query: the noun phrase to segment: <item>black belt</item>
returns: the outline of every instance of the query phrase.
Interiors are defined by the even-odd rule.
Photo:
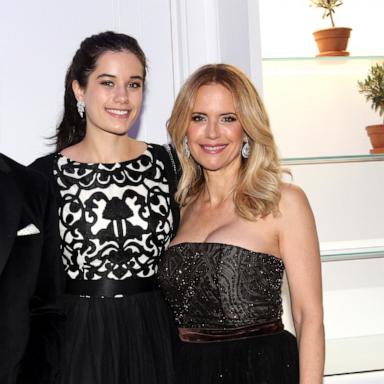
[[[122,280],[113,280],[105,278],[98,280],[81,280],[67,279],[66,288],[66,293],[74,295],[113,297],[117,295],[122,295],[124,296],[137,294],[139,293],[153,291],[157,289],[156,278],[153,276],[142,278],[132,277]]]

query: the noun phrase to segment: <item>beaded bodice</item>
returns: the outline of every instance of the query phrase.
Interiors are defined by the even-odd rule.
[[[68,278],[80,280],[97,280],[102,279],[121,280],[133,277],[150,277],[156,272],[159,256],[171,239],[174,220],[170,205],[171,197],[169,183],[165,175],[165,165],[156,155],[156,150],[149,144],[147,150],[137,158],[129,161],[111,164],[103,164],[97,163],[89,164],[73,161],[59,154],[55,155],[54,174],[60,195],[59,204],[59,218],[62,256]]]
[[[159,265],[158,278],[166,299],[172,308],[177,325],[183,328],[225,328],[240,327],[255,324],[261,324],[280,319],[282,314],[281,286],[284,269],[284,265],[281,259],[267,254],[255,252],[233,245],[214,243],[181,243],[169,247],[162,257]]]

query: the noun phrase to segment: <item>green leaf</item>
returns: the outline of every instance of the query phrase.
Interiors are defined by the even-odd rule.
[[[384,116],[384,63],[380,64],[376,63],[370,67],[369,72],[366,78],[362,81],[357,81],[358,88],[359,92],[365,96],[366,101],[371,103],[371,106],[374,111],[379,113],[380,117]]]

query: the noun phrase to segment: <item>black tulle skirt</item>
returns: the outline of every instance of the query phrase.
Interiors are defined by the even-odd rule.
[[[176,380],[177,384],[299,384],[299,371],[298,354],[296,338],[286,330],[278,334],[263,336],[258,336],[242,340],[205,343],[197,343],[179,342],[175,354]]]
[[[64,346],[59,384],[174,384],[174,368],[172,358],[172,338],[176,337],[176,331],[168,308],[159,291],[155,291],[119,298],[84,298],[72,295],[65,295],[64,300],[67,317]]]

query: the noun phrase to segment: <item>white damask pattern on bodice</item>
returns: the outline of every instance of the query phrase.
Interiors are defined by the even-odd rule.
[[[149,144],[147,150],[135,160],[112,164],[90,164],[75,162],[58,153],[55,163],[54,173],[60,192],[59,213],[62,257],[68,277],[72,279],[89,280],[107,279],[122,280],[131,277],[148,277],[156,272],[159,255],[168,244],[172,235],[173,218],[170,206],[170,198],[169,185],[165,176],[164,163],[155,157],[152,148]]]

